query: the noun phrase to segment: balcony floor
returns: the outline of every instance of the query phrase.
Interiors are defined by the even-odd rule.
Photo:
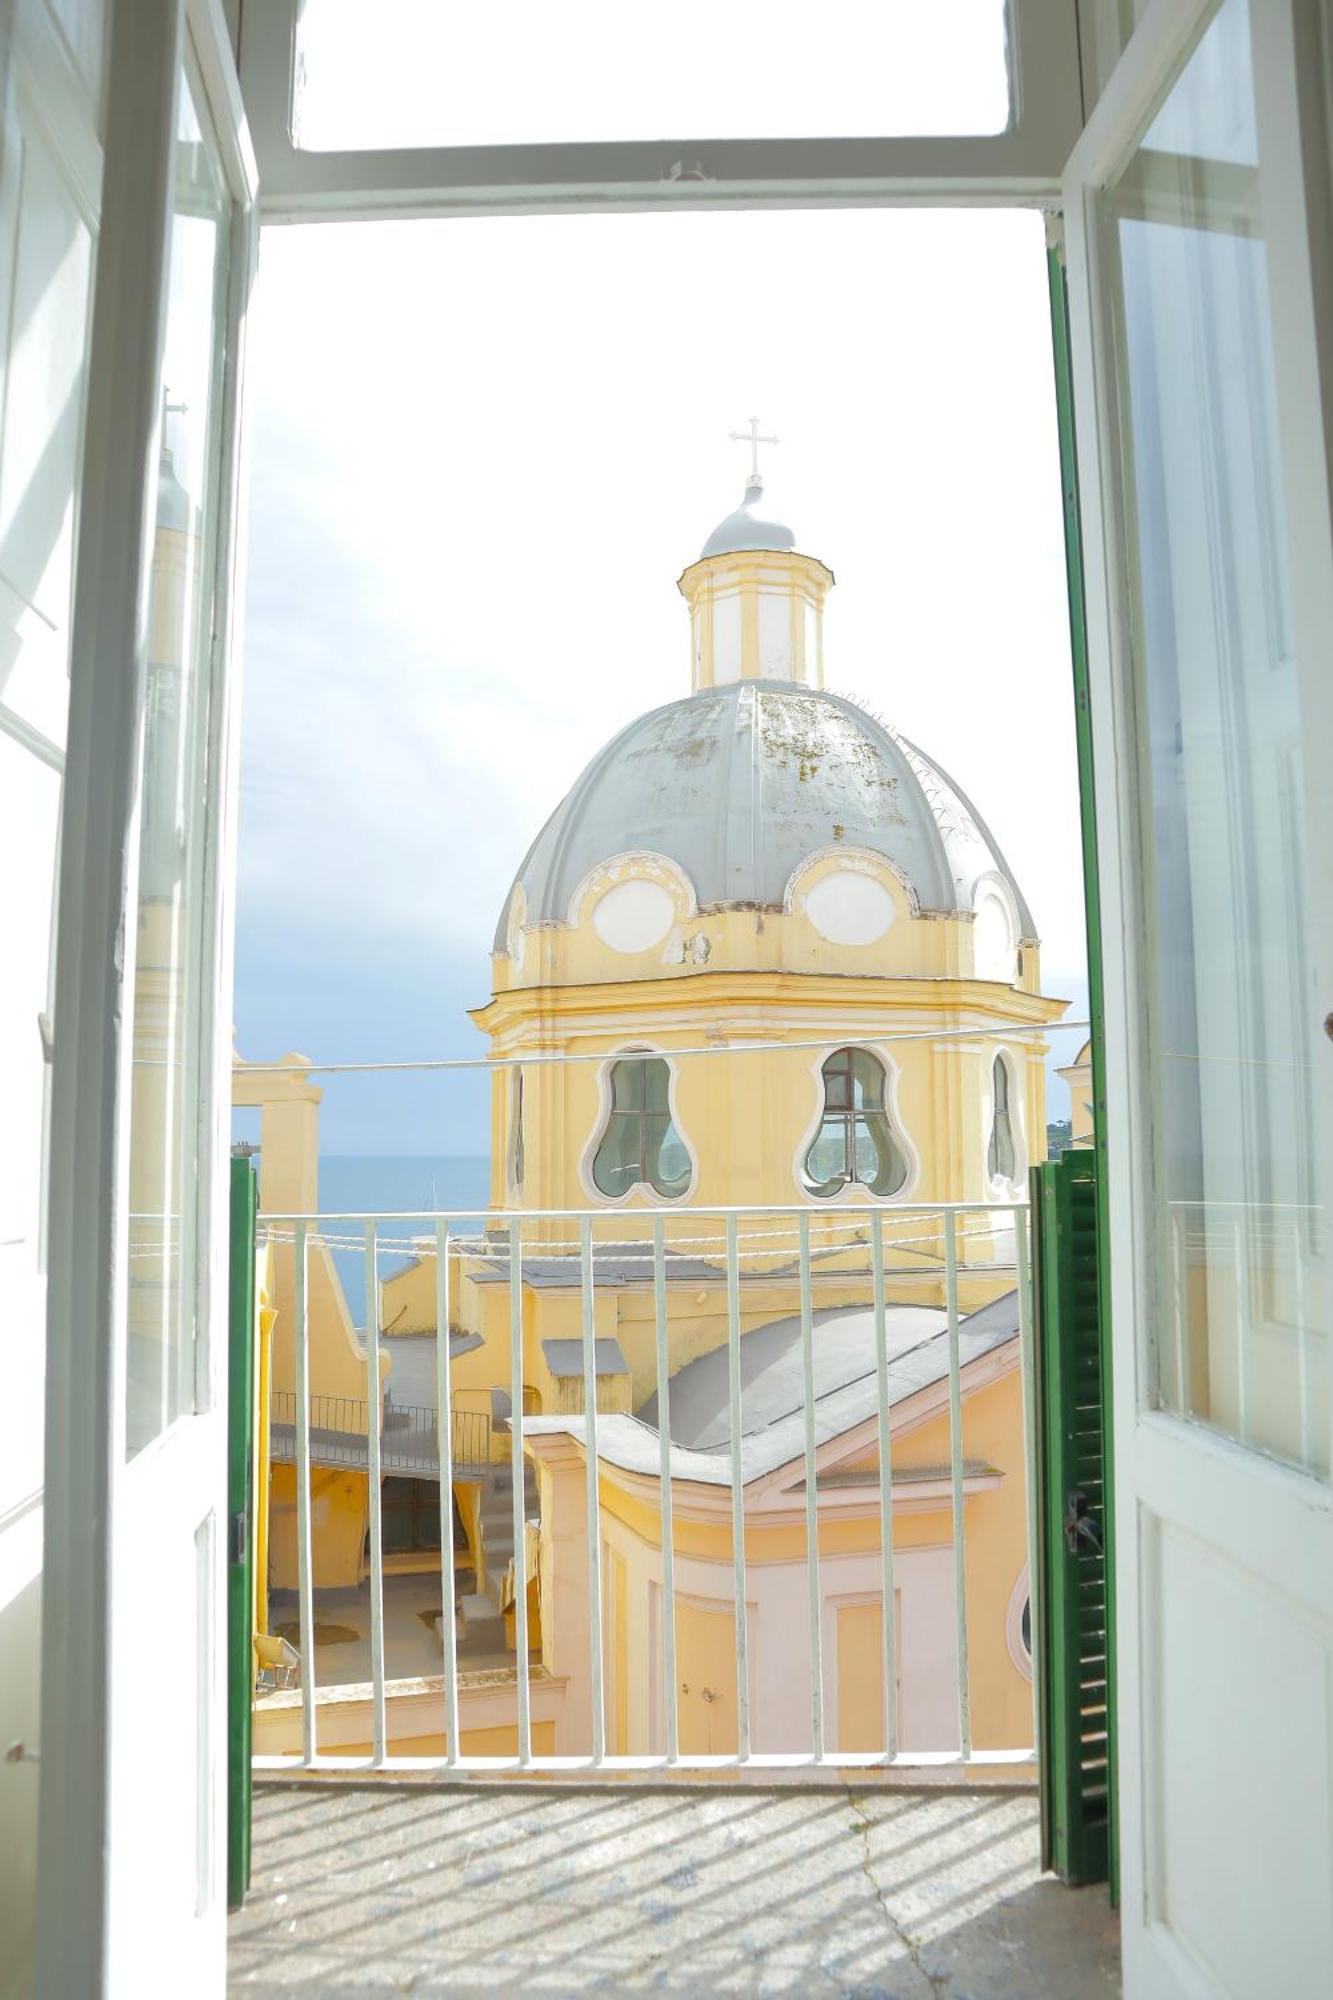
[[[606,1993],[856,1995],[861,2000],[1110,2000],[1120,1992],[1117,1926],[1103,1889],[1068,1891],[1038,1872],[1037,1800],[1030,1791],[719,1787],[545,1788],[499,1784],[483,1789],[264,1783],[256,1787],[253,1887],[246,1909],[230,1920],[230,1997],[302,1994],[309,2000],[379,2000],[379,1996]]]

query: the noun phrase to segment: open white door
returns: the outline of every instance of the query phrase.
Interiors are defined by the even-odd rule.
[[[60,894],[54,1086],[38,1990],[44,1995],[222,1994],[225,1980],[226,1158],[231,924],[227,904],[235,762],[229,672],[233,625],[239,361],[253,262],[254,181],[220,9],[173,0],[131,0],[113,11],[103,218],[89,377],[89,426],[74,621],[70,737]]]
[[[1333,1969],[1333,1594],[1327,1205],[1333,1125],[1333,804],[1333,537],[1330,533],[1328,322],[1329,192],[1322,9],[1310,0],[1172,0],[1149,8],[1069,164],[1065,208],[1087,566],[1103,928],[1108,941],[1105,995],[1113,1314],[1123,1935],[1128,1996],[1327,1993]]]

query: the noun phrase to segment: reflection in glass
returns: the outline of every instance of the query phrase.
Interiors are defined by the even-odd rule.
[[[214,145],[201,126],[196,95],[187,76],[181,85],[175,152],[175,208],[171,227],[161,446],[150,586],[149,635],[143,730],[129,1171],[130,1219],[127,1332],[127,1450],[133,1455],[194,1403],[198,1069],[200,1062],[201,874],[211,605],[210,580],[215,507],[217,342],[225,279],[226,193]]]
[[[992,1091],[992,1125],[988,1151],[988,1172],[991,1179],[1012,1183],[1016,1175],[1016,1156],[1010,1107],[1010,1074],[1008,1065],[1003,1056],[996,1056],[993,1066]]]
[[[1162,1403],[1280,1457],[1325,1473],[1329,1463],[1325,1248],[1308,1064],[1313,1043],[1307,926],[1301,711],[1289,605],[1288,546],[1275,408],[1268,276],[1247,0],[1225,0],[1112,194],[1120,279],[1120,361],[1130,422],[1131,527],[1137,551],[1136,649],[1143,723],[1156,1085],[1153,1109],[1159,1183],[1166,1198],[1159,1264],[1158,1394]]]
[[[841,1048],[828,1057],[821,1069],[824,1098],[822,1121],[804,1159],[804,1181],[809,1192],[823,1199],[835,1197],[850,1181],[866,1186],[873,1194],[886,1197],[899,1192],[908,1178],[908,1160],[892,1128],[885,1101],[885,1069],[869,1049]]]
[[[669,1106],[670,1070],[662,1057],[630,1056],[613,1063],[610,1075],[610,1109],[592,1163],[592,1178],[600,1193],[615,1199],[642,1185],[667,1198],[678,1198],[688,1191],[693,1174],[688,1151],[675,1125]]]

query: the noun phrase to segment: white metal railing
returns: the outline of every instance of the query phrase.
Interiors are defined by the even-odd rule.
[[[975,1741],[970,1649],[961,1285],[1016,1294],[1028,1575],[1034,1574],[1035,1518],[1032,1292],[1026,1202],[890,1205],[833,1203],[793,1208],[690,1207],[666,1212],[586,1210],[262,1215],[260,1236],[292,1258],[297,1602],[300,1659],[300,1749],[257,1755],[258,1769],[362,1769],[448,1773],[736,1770],[967,1767],[1034,1764],[1037,1618],[1029,1618],[1034,1670],[1029,1735],[1019,1746]],[[526,1451],[544,1424],[525,1415],[524,1258],[567,1261],[580,1293],[582,1413],[559,1421],[582,1442],[586,1464],[584,1577],[589,1715],[586,1742],[551,1753],[533,1750],[533,1682],[527,1588],[511,1592],[514,1754],[470,1755],[461,1744],[460,1698],[466,1673],[450,1576],[457,1442],[454,1423],[436,1420],[441,1576],[439,1755],[401,1754],[392,1748],[385,1638],[381,1427],[368,1419],[380,1406],[379,1257],[409,1247],[434,1254],[436,1411],[454,1409],[450,1329],[457,1324],[458,1272],[478,1268],[507,1287],[509,1476],[514,1575],[534,1569],[525,1488]],[[365,1276],[366,1466],[369,1488],[369,1755],[320,1748],[311,1479],[320,1401],[312,1398],[308,1267],[311,1244],[344,1245],[354,1236],[363,1246]],[[596,1308],[599,1259],[651,1283],[660,1519],[660,1744],[650,1750],[608,1747],[601,1426],[628,1421],[598,1412]],[[751,1603],[746,1544],[764,1524],[748,1516],[743,1365],[746,1264],[751,1284],[793,1283],[799,1322],[801,1439],[785,1463],[803,1471],[806,1634],[785,1639],[809,1652],[809,1723],[804,1742],[758,1748],[751,1706]],[[818,1468],[821,1440],[816,1278],[865,1292],[869,1349],[861,1382],[875,1385],[870,1427],[878,1459],[878,1570],[881,1743],[873,1750],[840,1748],[825,1703],[826,1607],[822,1575]],[[711,1453],[711,1483],[730,1495],[730,1610],[735,1638],[735,1741],[719,1753],[684,1747],[679,1708],[679,1488],[699,1489],[702,1449],[681,1450],[671,1439],[670,1291],[673,1264],[688,1256],[691,1286],[698,1286],[701,1245],[725,1299],[727,1439]],[[923,1289],[942,1302],[943,1365],[940,1416],[947,1416],[956,1702],[950,1741],[902,1746],[899,1724],[894,1517],[893,1375],[907,1350],[891,1351],[889,1316],[900,1304],[921,1304]],[[856,1248],[867,1253],[862,1269],[819,1269],[821,1259]],[[412,1244],[379,1233],[388,1224],[412,1229]],[[542,1606],[543,1638],[549,1637],[556,1606]]]

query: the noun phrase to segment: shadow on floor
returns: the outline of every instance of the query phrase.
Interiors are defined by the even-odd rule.
[[[312,2000],[375,2000],[391,1995],[712,1994],[842,1995],[877,2000],[1110,2000],[1120,1992],[1117,1926],[1103,1890],[1069,1891],[1038,1872],[1037,1804],[1032,1793],[825,1788],[536,1789],[273,1785],[256,1789],[253,1891],[246,1909],[230,1920],[229,1994],[254,2000],[300,1993]]]

